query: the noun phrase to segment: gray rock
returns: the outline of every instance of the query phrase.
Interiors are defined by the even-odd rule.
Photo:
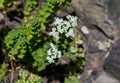
[[[112,22],[113,20],[114,26],[115,24],[116,28],[120,28],[120,8],[119,10],[120,6],[120,0],[107,0],[106,4],[107,8],[107,11],[108,17]]]
[[[78,20],[78,29],[81,35],[84,42],[84,46],[86,55],[85,59],[86,58],[87,63],[89,63],[89,60],[91,60],[96,57],[101,59],[102,61],[103,59],[103,63],[100,64],[102,64],[96,71],[103,67],[104,63],[104,58],[107,52],[111,50],[108,47],[106,51],[106,53],[104,50],[100,50],[98,46],[97,41],[99,41],[103,42],[108,40],[109,39],[114,41],[120,38],[120,34],[118,34],[120,31],[120,4],[120,0],[72,0],[72,6],[75,12],[75,15],[77,15],[79,19]],[[110,57],[109,55],[107,59],[105,59],[105,67],[106,67],[105,71],[110,73],[110,75],[115,77],[116,78],[120,79],[120,60],[119,58],[120,52],[117,52],[120,48],[116,49],[114,49],[114,52],[111,52]],[[114,80],[112,81],[108,75],[104,76],[105,75],[98,75],[98,78],[96,77],[97,80],[93,82],[96,83],[119,83],[119,82]],[[88,36],[88,34],[84,34],[82,30],[81,32],[81,26],[84,26],[88,27],[89,32],[90,32]],[[85,78],[87,81],[89,77],[89,80],[92,80],[92,75],[90,76],[83,76],[84,81],[82,82],[85,83]],[[90,67],[91,66],[87,64],[86,66],[90,66],[85,68],[85,73],[88,67],[89,69]]]
[[[79,23],[83,24],[91,29],[94,27],[103,33],[107,38],[111,38],[111,39],[115,37],[118,32],[120,28],[120,16],[119,12],[120,12],[119,8],[120,4],[119,6],[120,1],[118,0],[73,0],[73,4],[72,5],[74,8],[76,12],[76,14],[79,18],[79,20],[80,18]],[[80,26],[79,27],[80,29]]]
[[[107,72],[116,78],[120,80],[120,39],[116,42],[115,43],[112,47],[110,51],[110,53],[106,59],[105,58],[104,68],[106,72]]]
[[[92,83],[120,83],[118,80],[108,75],[107,73],[103,72],[102,72],[97,79],[92,81]]]

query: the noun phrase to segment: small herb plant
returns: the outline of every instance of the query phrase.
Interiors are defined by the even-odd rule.
[[[55,61],[55,59],[60,59],[62,55],[66,55],[67,52],[71,50],[70,49],[66,47],[69,47],[74,44],[76,44],[72,41],[74,41],[75,34],[74,27],[78,26],[77,25],[77,17],[76,17],[69,15],[65,18],[68,20],[64,20],[61,18],[55,18],[55,22],[54,23],[55,27],[53,27],[51,32],[49,32],[49,35],[52,36],[52,41],[50,42],[53,42],[57,45],[55,45],[52,43],[50,43],[50,48],[47,52],[47,59],[49,63],[54,63]]]
[[[4,11],[5,13],[11,6],[12,8],[13,2],[13,0],[1,0],[0,2],[0,6]]]
[[[68,15],[63,19],[58,17],[54,18],[53,25],[55,25],[51,28],[47,27],[50,21],[52,21],[52,18],[55,13],[60,10],[60,6],[63,5],[63,6],[68,4],[72,1],[70,0],[47,0],[47,1],[44,7],[40,10],[38,12],[35,18],[33,18],[27,22],[24,19],[24,23],[20,25],[18,29],[12,29],[5,38],[4,45],[3,45],[7,52],[10,59],[11,60],[15,62],[22,62],[22,61],[28,64],[29,64],[30,67],[37,68],[38,71],[44,70],[45,69],[47,65],[51,65],[52,64],[57,65],[61,63],[63,57],[67,57],[70,61],[71,62],[76,62],[76,66],[79,66],[79,69],[82,69],[84,65],[84,61],[83,59],[84,57],[83,48],[79,47],[78,45],[82,46],[83,42],[80,36],[78,33],[76,28],[78,24],[77,25],[77,20],[78,18],[76,16]],[[30,16],[33,11],[38,8],[38,0],[26,0],[26,4],[25,6],[24,13],[25,17],[26,17]],[[30,79],[26,73],[24,72],[20,74],[20,78],[22,78],[15,83],[19,83],[42,83],[31,80],[30,82]],[[4,6],[2,5],[6,2],[3,0],[2,4],[0,4],[0,6]],[[71,70],[69,70],[70,67],[66,68],[71,72]],[[12,0],[9,1],[13,4]]]
[[[24,15],[26,16],[31,15],[32,12],[37,8],[38,8],[38,0],[26,0],[25,4],[26,3],[24,10]]]
[[[19,73],[19,77],[21,78],[14,83],[42,83],[42,82],[40,77],[34,74],[31,74],[29,75],[25,72],[27,71],[23,71]]]
[[[62,1],[56,1],[48,0],[48,1],[44,7],[38,14],[35,19],[32,19],[29,23],[23,24],[20,26],[18,30],[13,30],[9,32],[5,39],[5,47],[8,53],[8,55],[10,58],[11,59],[17,61],[28,59],[30,59],[26,57],[31,57],[31,60],[34,60],[31,65],[38,68],[38,70],[42,70],[43,69],[48,65],[54,62],[54,60],[56,60],[62,56],[60,55],[69,55],[68,51],[70,50],[70,49],[66,47],[69,47],[70,45],[72,52],[72,49],[76,48],[76,47],[75,43],[72,43],[72,41],[76,41],[74,37],[76,35],[74,32],[75,26],[77,26],[77,17],[72,16],[68,15],[66,18],[66,20],[64,20],[61,18],[56,18],[54,24],[56,28],[52,28],[52,30],[51,32],[47,32],[48,34],[48,35],[42,32],[45,31],[46,31],[46,25],[49,21],[50,16],[56,11],[60,9],[56,9],[56,7],[59,8],[59,6],[62,2]],[[68,2],[63,0],[63,1],[63,3]],[[54,52],[55,53],[51,53],[50,55],[50,52]],[[52,48],[49,47],[51,46]],[[51,39],[50,37],[51,35]],[[48,52],[49,54],[47,54]],[[51,58],[51,62],[50,60]]]
[[[0,65],[0,80],[3,80],[6,76],[7,70],[8,72],[8,64],[4,63]]]

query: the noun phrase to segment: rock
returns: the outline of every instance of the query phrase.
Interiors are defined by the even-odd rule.
[[[114,41],[120,38],[120,35],[117,34],[120,32],[120,9],[119,11],[120,5],[120,0],[72,0],[72,6],[71,4],[72,8],[73,6],[74,12],[69,14],[72,14],[77,15],[78,19],[78,27],[77,27],[82,38],[84,43],[85,52],[86,56],[85,58],[87,63],[88,63],[95,58],[100,58],[98,59],[102,60],[100,64],[102,65],[98,66],[97,65],[96,63],[95,65],[93,60],[92,65],[86,64],[85,71],[83,72],[88,72],[86,71],[91,69],[93,65],[96,68],[96,72],[98,72],[97,70],[102,69],[104,64],[104,60],[105,60],[105,68],[106,72],[110,72],[111,73],[110,75],[115,77],[119,79],[118,77],[120,77],[120,68],[119,64],[120,62],[119,55],[119,50],[113,47],[112,49],[115,51],[109,51],[111,52],[107,59],[105,59],[104,58],[109,50],[110,48],[111,43],[106,41],[110,40]],[[83,79],[83,83],[92,82],[90,82],[93,78],[94,77],[95,79],[95,76],[87,76],[87,74],[83,74],[85,75],[81,76]],[[109,81],[113,82],[114,83],[114,81],[111,81],[109,78],[109,76],[100,76],[100,78],[98,74],[98,80],[101,80],[105,78]],[[82,25],[85,25],[88,29],[90,33],[88,34],[90,35],[84,33],[88,33],[88,31],[84,29],[86,28],[81,29]],[[103,82],[101,81],[102,82],[97,81],[93,83],[111,83],[104,80]],[[97,42],[100,41],[99,43]],[[119,46],[118,48],[120,49]],[[68,11],[70,11],[69,9]],[[116,72],[115,70],[116,68]],[[97,77],[96,78],[97,80]]]
[[[111,45],[111,43],[106,41],[100,42],[102,41],[97,41],[98,47],[100,50],[107,51],[108,47],[109,49]]]
[[[110,42],[107,40],[114,41],[120,38],[120,8],[120,0],[72,0],[72,2],[71,6],[67,7],[68,8],[63,7],[62,10],[57,13],[56,16],[63,17],[64,17],[69,14],[70,14],[74,15],[78,17],[78,28],[77,26],[80,35],[83,40],[84,46],[86,64],[83,75],[81,76],[82,82],[83,83],[120,83],[119,81],[113,78],[114,77],[120,79],[120,68],[119,64],[120,62],[119,55],[119,45],[117,50],[116,47],[114,48],[115,44],[112,49],[111,51],[111,42]],[[107,72],[111,75],[109,75],[105,73],[101,73],[101,71],[104,71],[103,69],[103,65],[105,67],[105,71]],[[104,63],[104,59],[105,61],[105,66]],[[97,58],[97,60],[94,59]],[[110,50],[110,55],[109,53]],[[106,58],[107,56],[107,60]]]
[[[92,29],[92,27],[95,27],[101,31],[107,38],[111,38],[112,39],[114,38],[116,33],[118,33],[118,32],[120,29],[120,22],[119,17],[120,19],[119,11],[120,13],[119,6],[120,1],[118,0],[72,0],[72,5],[75,10],[76,14],[79,18],[80,19],[79,22],[81,24],[83,24],[87,26],[88,27],[90,28],[88,29]],[[113,10],[115,11],[112,11]],[[79,27],[80,29],[80,26]]]
[[[92,83],[120,83],[118,80],[108,75],[107,73],[103,72],[102,72],[97,79],[92,81]]]
[[[94,70],[99,68],[101,65],[101,60],[96,58],[95,60],[90,61],[90,63],[92,67],[93,70],[94,68]]]
[[[120,80],[120,64],[119,66],[120,62],[120,38],[119,40],[115,42],[115,43],[112,47],[108,56],[105,60],[104,67],[105,71],[107,72],[116,78]]]

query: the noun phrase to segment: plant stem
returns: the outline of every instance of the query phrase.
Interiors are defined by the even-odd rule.
[[[13,83],[14,73],[14,65],[12,59],[10,63],[11,63],[11,74],[10,83]]]

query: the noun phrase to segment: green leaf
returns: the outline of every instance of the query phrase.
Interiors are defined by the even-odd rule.
[[[65,78],[65,83],[80,83],[79,79],[77,77],[73,76],[70,77],[72,78]]]
[[[85,57],[84,53],[79,53],[78,56],[83,58],[84,57]]]
[[[71,46],[70,48],[70,52],[75,53],[78,51],[78,48],[74,46]]]

